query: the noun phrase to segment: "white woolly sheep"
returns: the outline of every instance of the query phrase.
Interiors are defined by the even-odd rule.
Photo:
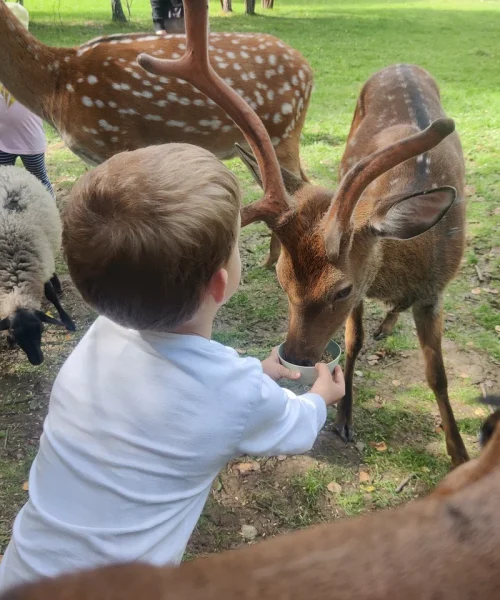
[[[32,364],[37,365],[44,361],[41,346],[42,322],[66,327],[70,332],[75,329],[74,323],[61,306],[58,297],[62,288],[55,272],[55,261],[61,246],[62,227],[59,213],[53,198],[38,179],[24,169],[9,166],[0,168],[0,331],[7,330],[10,344],[17,343],[25,353]],[[43,294],[56,308],[62,321],[55,319],[40,310]]]

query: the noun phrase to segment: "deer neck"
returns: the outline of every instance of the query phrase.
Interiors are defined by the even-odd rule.
[[[49,114],[49,108],[52,96],[56,88],[57,78],[59,50],[44,45],[31,35],[11,12],[4,2],[0,0],[0,50],[2,58],[0,62],[0,81],[15,99],[42,118],[50,121]]]

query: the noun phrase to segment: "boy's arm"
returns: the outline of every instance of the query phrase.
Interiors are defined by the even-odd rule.
[[[326,419],[326,403],[320,395],[311,392],[298,397],[290,391],[282,388],[268,376],[263,373],[260,397],[255,403],[240,441],[238,450],[241,454],[260,455],[298,454],[308,451],[312,446]]]

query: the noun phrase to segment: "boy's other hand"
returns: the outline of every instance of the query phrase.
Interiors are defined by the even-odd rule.
[[[274,347],[269,357],[262,361],[263,372],[276,381],[283,378],[294,380],[299,379],[301,374],[298,372],[294,372],[281,364],[279,360],[277,347]]]
[[[345,384],[343,372],[340,366],[336,366],[332,374],[330,372],[325,363],[319,363],[315,365],[319,376],[311,389],[311,392],[320,395],[324,400],[327,406],[329,406],[336,403],[344,397],[345,393]]]

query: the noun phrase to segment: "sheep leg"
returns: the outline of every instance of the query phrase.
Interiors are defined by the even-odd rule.
[[[47,300],[53,304],[57,310],[61,319],[62,323],[66,326],[67,330],[72,331],[76,329],[75,325],[70,317],[64,310],[59,301],[58,297],[51,281],[45,282],[44,290]]]
[[[50,284],[51,283],[55,292],[60,297],[63,293],[61,283],[56,273],[55,272],[50,280]]]

